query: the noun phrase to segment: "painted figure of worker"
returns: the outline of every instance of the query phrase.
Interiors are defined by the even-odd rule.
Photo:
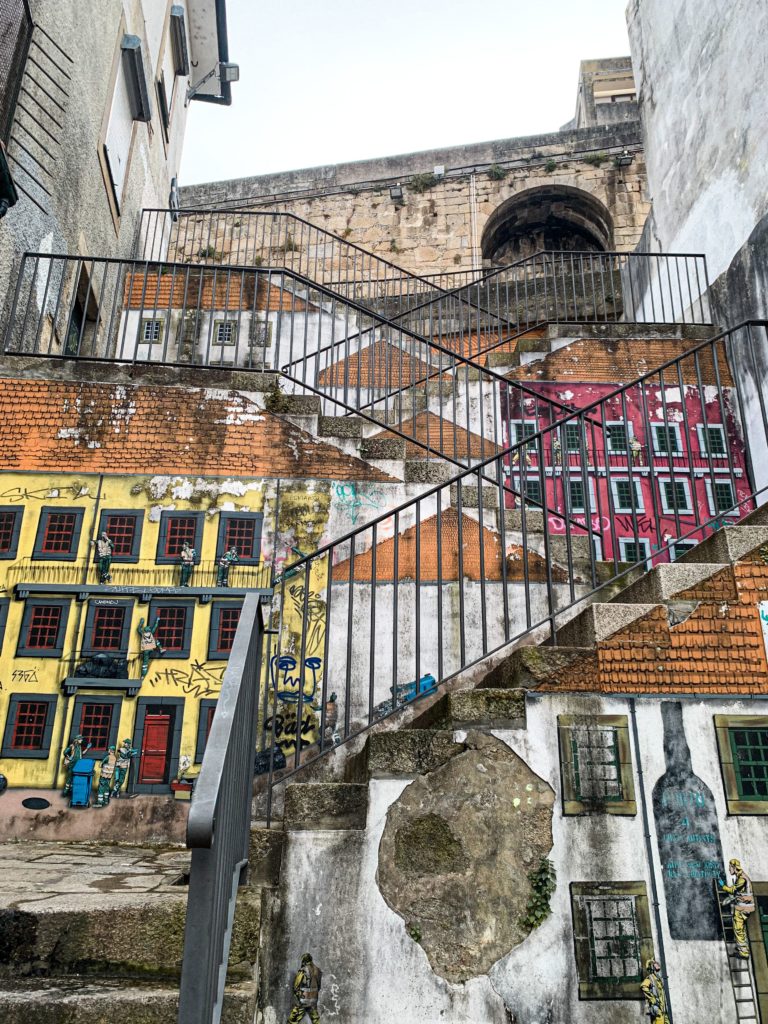
[[[179,556],[181,563],[181,576],[180,583],[181,587],[189,587],[197,553],[195,549],[187,542],[184,542]]]
[[[92,744],[83,745],[83,736],[78,733],[63,752],[63,762],[65,770],[65,783],[63,791],[63,795],[67,796],[71,793],[72,787],[73,770],[74,766],[84,755],[91,748]]]
[[[100,584],[106,584],[111,582],[111,568],[113,549],[114,546],[112,541],[105,532],[102,532],[95,541],[91,541],[91,544],[95,546],[98,558],[99,572],[99,580]]]
[[[121,789],[129,771],[132,758],[138,755],[139,750],[132,748],[132,742],[130,738],[125,738],[116,750],[116,758],[113,777],[114,779],[111,794],[115,799],[119,798]]]
[[[115,746],[113,745],[108,748],[107,753],[101,761],[100,766],[100,775],[98,787],[96,807],[103,807],[109,805],[110,794],[117,762],[117,755]]]
[[[633,436],[630,439],[629,443],[632,465],[642,465],[642,455],[643,451],[641,443],[637,438]]]
[[[148,671],[150,660],[153,654],[163,655],[165,651],[156,637],[156,632],[159,627],[160,621],[159,616],[152,627],[145,625],[145,620],[141,617],[137,629],[140,637],[141,667],[140,676],[143,681]]]
[[[654,959],[650,959],[645,963],[646,977],[641,984],[641,989],[645,1002],[647,1013],[651,1024],[670,1024],[667,1007],[666,993],[660,971],[660,963]]]
[[[229,574],[231,567],[239,561],[237,546],[232,546],[226,551],[219,560],[216,585],[218,587],[229,587]]]
[[[317,1007],[321,985],[322,972],[320,968],[315,965],[312,956],[306,952],[301,958],[301,966],[294,979],[293,986],[293,998],[294,1002],[288,1020],[288,1024],[300,1024],[307,1015],[312,1024],[319,1024],[320,1018]]]
[[[731,907],[736,954],[743,959],[749,959],[750,952],[746,929],[748,916],[755,911],[755,903],[752,882],[743,869],[738,859],[732,859],[729,863],[729,872],[732,878],[732,885],[726,885],[720,882],[720,889],[729,895],[729,899],[723,902]]]

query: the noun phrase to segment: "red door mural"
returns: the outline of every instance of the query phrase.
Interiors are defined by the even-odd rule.
[[[146,713],[144,725],[144,736],[139,769],[139,784],[161,784],[167,782],[167,769],[170,753],[171,723],[171,715],[167,713]]]

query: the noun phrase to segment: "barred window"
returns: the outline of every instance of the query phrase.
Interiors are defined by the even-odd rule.
[[[622,715],[612,716],[561,716],[557,717],[563,790],[563,810],[566,815],[590,813],[607,813],[621,815],[635,815],[636,810],[627,717]]]
[[[141,320],[141,343],[146,344],[158,344],[162,342],[164,331],[164,320],[157,318]]]

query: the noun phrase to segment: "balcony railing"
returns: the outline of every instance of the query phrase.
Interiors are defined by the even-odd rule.
[[[113,561],[110,570],[110,580],[102,581],[98,562],[51,563],[47,560],[19,560],[8,567],[6,578],[9,586],[21,587],[25,584],[78,587],[101,587],[112,592],[124,590],[150,592],[181,587],[181,565],[159,565],[150,561],[130,564]],[[190,590],[215,591],[227,589],[248,590],[269,588],[271,583],[272,564],[263,561],[256,565],[232,565],[225,577],[216,561],[203,561],[194,566],[187,585]]]

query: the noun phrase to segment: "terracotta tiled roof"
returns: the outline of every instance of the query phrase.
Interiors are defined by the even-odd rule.
[[[441,513],[440,530],[438,534],[437,515],[421,523],[419,541],[419,582],[454,581],[459,580],[459,517],[456,509],[448,508]],[[480,525],[478,521],[462,513],[461,549],[463,578],[475,581],[499,582],[503,579],[500,538],[498,534]],[[397,580],[416,579],[416,526],[400,532],[397,548]],[[394,580],[395,545],[393,537],[378,543],[376,547],[376,580],[380,582]],[[372,580],[372,553],[370,549],[354,557],[354,580],[362,583]],[[521,547],[513,546],[507,552],[507,581],[522,580],[524,576]],[[529,552],[529,579],[538,582],[546,581],[546,563],[537,553]],[[350,561],[346,560],[333,567],[333,581],[346,582],[350,577]],[[438,535],[441,539],[441,552],[438,560]],[[483,569],[481,574],[481,533],[482,537]],[[559,579],[565,577],[559,568],[555,574]]]
[[[279,417],[261,410],[240,392],[153,386],[126,386],[35,380],[0,379],[0,419],[5,426],[0,434],[0,449],[3,469],[73,472],[136,473],[206,473],[272,477],[386,481],[393,479],[363,461],[343,453]]]
[[[411,385],[424,379],[438,369],[409,352],[408,338],[403,338],[403,349],[384,340],[375,341],[346,358],[341,358],[319,374],[319,384],[324,387],[375,388],[394,389]],[[418,353],[426,347],[421,343],[414,343],[414,353]],[[341,344],[338,351],[343,352],[345,347]]]
[[[399,430],[409,437],[413,437],[424,445],[449,457],[460,459],[470,458],[477,459],[486,459],[502,450],[487,438],[483,438],[478,434],[471,432],[447,419],[430,412],[424,411],[398,425]],[[433,456],[416,442],[406,441],[406,459],[426,459]],[[389,431],[384,430],[374,435],[376,438],[399,437]]]
[[[682,354],[695,343],[672,340],[627,339],[619,340],[583,339],[553,351],[543,359],[524,364],[508,374],[508,379],[536,381],[574,381],[595,383],[604,382],[616,385],[627,383]],[[715,384],[717,380],[711,346],[699,352],[698,363],[702,386]],[[717,345],[717,368],[722,386],[733,386],[723,343]],[[696,385],[698,381],[695,358],[691,356],[681,364],[683,383]],[[677,368],[665,370],[664,383],[673,388],[678,381]],[[659,382],[659,377],[649,380],[649,386]]]
[[[124,290],[125,308],[158,311],[170,309],[237,311],[242,310],[303,312],[310,308],[302,299],[275,284],[268,285],[265,277],[259,277],[258,291],[254,303],[255,274],[236,271],[202,270],[198,267],[182,268],[167,268],[159,273],[135,273],[126,275]]]

